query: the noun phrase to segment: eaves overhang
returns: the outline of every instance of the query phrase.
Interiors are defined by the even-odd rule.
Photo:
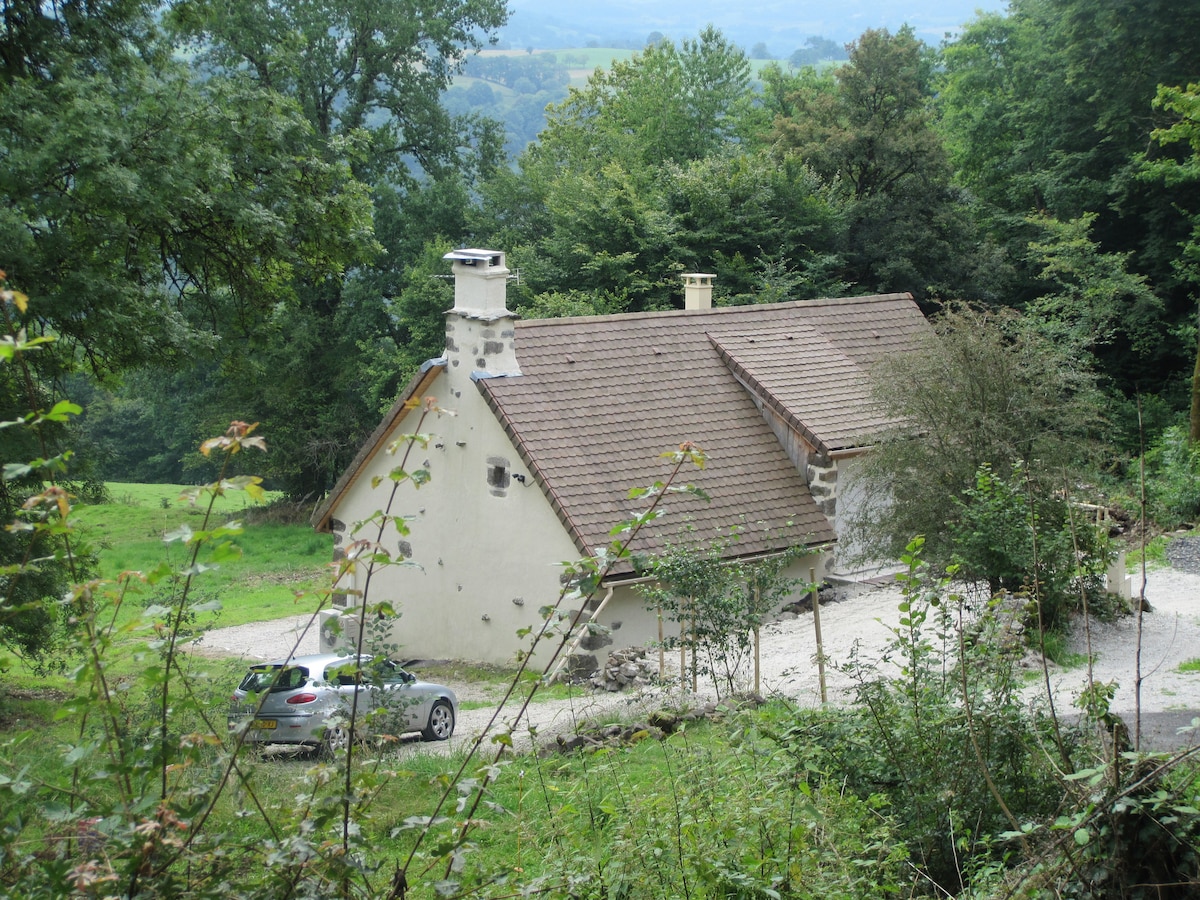
[[[447,361],[445,356],[425,361],[406,386],[378,426],[360,448],[357,454],[311,517],[310,522],[318,532],[330,532],[333,513],[338,503],[365,470],[367,463],[386,446],[397,425],[407,414],[421,405],[422,398],[430,385],[446,369]]]

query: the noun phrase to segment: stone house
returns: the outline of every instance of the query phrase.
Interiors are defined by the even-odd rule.
[[[391,634],[405,656],[509,662],[522,646],[516,631],[540,623],[539,608],[554,602],[561,590],[562,564],[594,553],[611,542],[610,529],[645,507],[628,492],[665,478],[671,463],[661,455],[691,441],[707,453],[707,466],[682,473],[711,499],[672,494],[663,517],[642,533],[636,553],[648,554],[673,541],[707,541],[739,531],[726,553],[750,559],[804,547],[809,555],[795,563],[795,575],[823,574],[840,524],[854,500],[853,466],[875,432],[887,425],[868,402],[867,370],[878,358],[907,349],[929,326],[907,293],[712,309],[712,276],[685,275],[685,310],[520,322],[506,307],[507,270],[503,252],[462,249],[449,254],[455,278],[455,307],[446,313],[446,352],[422,366],[312,518],[316,529],[334,532],[339,553],[375,531],[355,527],[387,504],[398,437],[420,429],[430,440],[409,450],[407,470],[426,469],[431,477],[417,489],[405,484],[390,512],[407,516],[408,535],[389,530],[383,546],[408,565],[382,568],[373,575],[368,599],[391,601],[400,612]],[[588,610],[608,632],[582,647],[585,654],[656,641],[660,622],[634,588],[639,575],[626,563],[608,573]],[[361,571],[346,589],[351,599],[367,588]],[[431,396],[445,413],[424,413],[422,402]]]

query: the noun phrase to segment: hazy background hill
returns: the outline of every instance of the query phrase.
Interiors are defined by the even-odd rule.
[[[921,39],[933,45],[974,17],[977,10],[1000,11],[1007,5],[999,0],[937,0],[839,0],[835,2],[769,2],[736,6],[722,0],[623,0],[598,4],[564,4],[556,0],[510,0],[510,22],[501,32],[502,40],[514,47],[552,48],[594,46],[625,46],[634,41],[642,45],[653,31],[675,40],[694,37],[706,24],[715,24],[728,37],[748,49],[762,41],[774,56],[786,58],[809,37],[820,36],[844,43],[857,38],[865,29],[884,27],[893,31],[909,23]]]

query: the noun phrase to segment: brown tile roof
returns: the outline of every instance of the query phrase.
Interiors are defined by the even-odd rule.
[[[609,542],[609,530],[642,506],[626,499],[629,488],[646,486],[666,476],[669,465],[658,456],[690,440],[709,454],[708,468],[683,475],[708,493],[712,502],[674,496],[667,504],[668,516],[653,525],[654,538],[643,552],[689,528],[693,540],[709,540],[735,526],[743,529],[733,553],[749,555],[800,544],[813,546],[834,539],[832,528],[740,379],[823,452],[853,448],[884,422],[867,404],[866,367],[876,359],[905,347],[928,325],[907,294],[742,307],[517,322],[516,343],[522,376],[480,380],[479,387],[582,551],[589,552]]]

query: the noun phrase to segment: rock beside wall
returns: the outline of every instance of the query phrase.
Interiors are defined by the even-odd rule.
[[[605,663],[590,679],[590,683],[595,689],[616,692],[629,687],[638,687],[650,684],[657,680],[657,662],[652,663],[647,660],[647,650],[641,646],[612,651],[609,655]]]

